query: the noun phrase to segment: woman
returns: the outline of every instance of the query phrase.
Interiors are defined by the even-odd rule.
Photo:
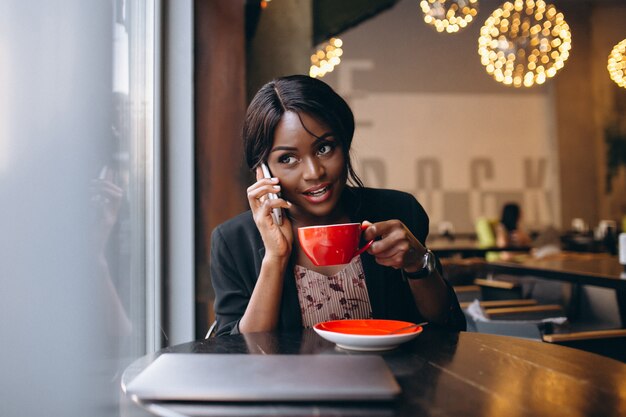
[[[424,246],[428,231],[428,217],[417,201],[409,194],[396,191],[365,188],[353,169],[349,153],[354,131],[353,114],[346,102],[322,81],[305,76],[295,75],[277,79],[263,86],[250,103],[243,126],[243,137],[247,164],[256,174],[256,182],[247,189],[250,210],[218,226],[211,236],[211,276],[216,296],[215,305],[218,334],[300,329],[313,326],[318,320],[379,318],[403,320],[415,322],[427,321],[457,330],[465,329],[465,320],[453,290],[442,278],[440,265]],[[365,253],[356,257],[348,265],[317,267],[307,258],[297,242],[297,227],[348,222],[364,223],[369,226],[364,232],[364,240],[377,239]],[[282,225],[275,224],[271,215],[273,208],[281,208],[285,214]],[[267,162],[273,178],[264,178],[260,165]],[[281,198],[269,199],[268,194],[280,192]]]
[[[521,228],[521,209],[517,203],[508,203],[503,206],[501,218],[499,223],[496,228],[496,245],[499,247],[523,247],[530,246],[531,242],[530,236]]]

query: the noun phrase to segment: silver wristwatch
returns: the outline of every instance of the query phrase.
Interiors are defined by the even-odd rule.
[[[436,259],[434,254],[431,250],[427,250],[423,257],[422,268],[414,272],[408,272],[403,269],[401,270],[402,274],[405,279],[422,279],[428,277],[435,271],[436,267]]]

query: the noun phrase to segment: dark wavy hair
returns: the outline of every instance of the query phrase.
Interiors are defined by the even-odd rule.
[[[262,86],[256,94],[247,109],[242,132],[245,156],[248,167],[253,170],[268,158],[273,143],[275,130],[284,113],[290,111],[299,115],[305,113],[326,124],[331,130],[341,146],[345,156],[347,173],[349,181],[355,185],[362,187],[363,183],[353,169],[350,157],[350,149],[355,129],[354,116],[348,104],[328,85],[320,80],[303,75],[292,75],[275,79]]]
[[[518,222],[520,218],[520,206],[516,203],[508,203],[503,206],[501,221],[507,231],[511,232],[518,229]]]

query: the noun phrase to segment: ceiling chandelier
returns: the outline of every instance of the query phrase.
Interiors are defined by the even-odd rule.
[[[478,0],[421,0],[420,6],[424,15],[424,21],[428,24],[433,25],[435,29],[439,32],[455,33],[464,28],[471,23],[478,13]]]
[[[309,74],[312,78],[322,77],[329,72],[333,71],[335,66],[339,65],[343,51],[341,47],[343,44],[342,40],[338,38],[331,38],[330,40],[321,45],[317,51],[310,57],[311,63]]]
[[[492,75],[495,80],[506,85],[530,87],[536,84],[543,84],[547,79],[552,77],[561,69],[568,58],[571,47],[571,33],[562,13],[557,11],[555,7],[542,0],[516,0],[506,2],[489,16],[480,32],[478,52],[488,74]]]
[[[626,88],[626,38],[614,46],[609,56],[607,68],[609,72],[611,78],[617,85],[621,87]]]

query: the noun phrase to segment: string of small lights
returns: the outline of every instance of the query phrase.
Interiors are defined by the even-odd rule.
[[[517,0],[506,2],[489,16],[480,32],[478,52],[488,74],[492,75],[495,80],[506,85],[530,87],[536,84],[543,84],[547,79],[552,77],[561,69],[568,58],[571,47],[571,33],[562,13],[557,11],[555,7],[542,0]]]
[[[439,32],[455,33],[466,27],[471,23],[478,13],[478,0],[421,0],[420,6],[424,15],[424,21],[428,24],[433,26]]]
[[[607,69],[612,80],[620,87],[626,88],[626,38],[617,44],[616,44],[609,55]]]
[[[341,39],[332,37],[329,41],[322,44],[314,54],[310,57],[311,64],[309,74],[312,78],[322,77],[328,73],[333,71],[335,66],[339,65],[341,61],[341,57],[343,53],[342,47],[343,43]]]

